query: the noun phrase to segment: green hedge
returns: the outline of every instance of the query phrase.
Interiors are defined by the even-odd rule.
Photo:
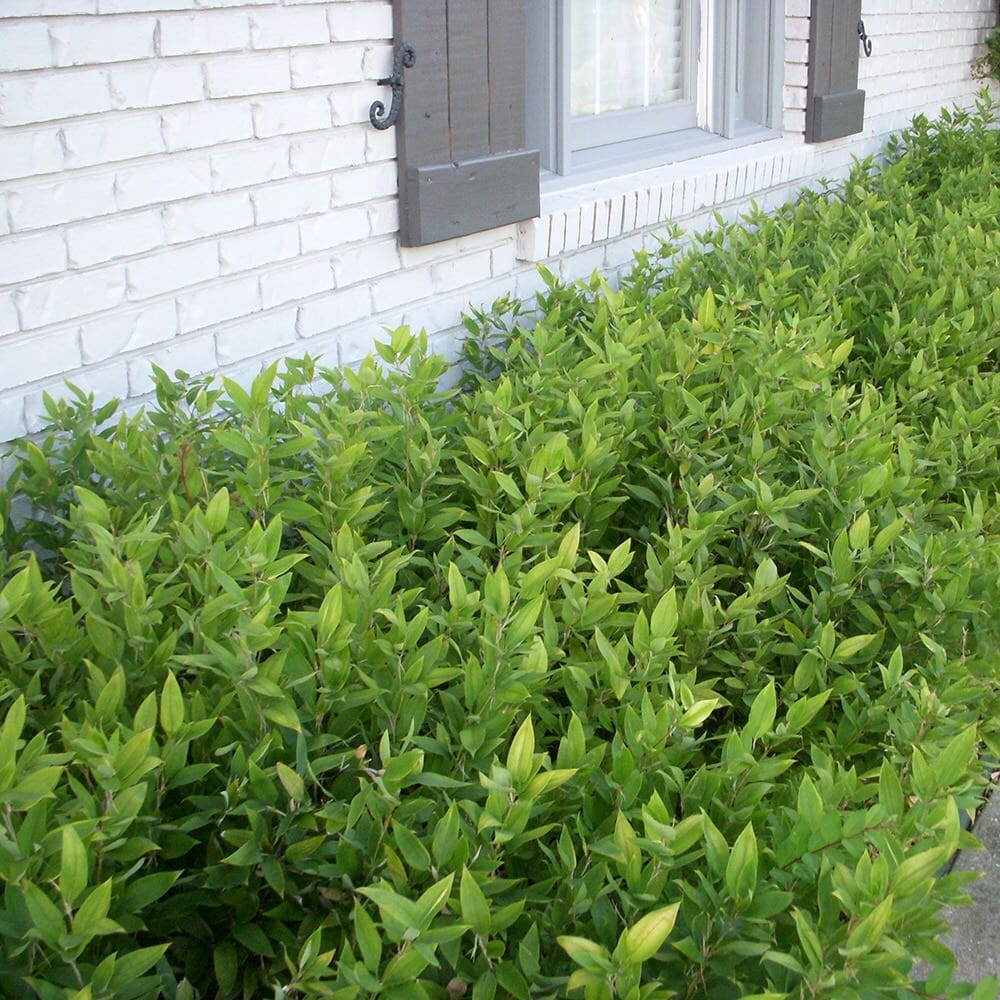
[[[49,998],[211,997],[602,998],[959,997],[938,911],[962,898],[966,874],[938,875],[956,848],[975,843],[959,824],[983,791],[982,752],[1000,753],[1000,371],[1000,136],[988,107],[913,124],[880,170],[859,163],[847,184],[699,237],[688,250],[642,255],[622,285],[549,283],[530,316],[508,301],[470,317],[464,386],[439,390],[447,364],[404,328],[356,371],[320,371],[309,359],[266,370],[249,388],[157,373],[155,406],[121,417],[81,395],[49,405],[50,431],[15,445],[0,547],[0,994]],[[916,958],[933,971],[911,982]]]

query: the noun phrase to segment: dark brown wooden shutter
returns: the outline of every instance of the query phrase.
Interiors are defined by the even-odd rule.
[[[822,142],[859,132],[863,127],[865,92],[858,89],[859,42],[857,28],[861,13],[861,0],[812,0],[810,22],[808,81],[805,136],[806,142]]]
[[[401,240],[403,246],[424,245],[534,217],[539,214],[539,152],[525,149],[525,0],[394,0],[395,42],[413,45],[416,65],[406,70],[403,107],[397,128]]]

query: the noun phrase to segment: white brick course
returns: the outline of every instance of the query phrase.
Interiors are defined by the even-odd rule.
[[[173,151],[212,147],[253,137],[254,132],[251,111],[244,101],[189,104],[164,111],[162,115],[162,137],[167,149]]]
[[[113,213],[116,209],[113,174],[105,173],[86,176],[71,176],[62,182],[25,185],[9,192],[7,196],[8,211],[14,232],[55,226],[64,223]]]
[[[55,172],[62,168],[64,161],[63,149],[58,130],[50,128],[0,135],[0,181],[24,178]]]
[[[289,48],[298,46],[325,45],[331,40],[324,9],[306,7],[294,9],[270,6],[252,12],[250,16],[251,44],[256,49]]]
[[[55,65],[62,67],[94,65],[151,58],[155,55],[154,38],[155,25],[146,19],[99,18],[90,20],[53,21],[49,29]]]
[[[194,102],[203,99],[204,87],[200,65],[193,62],[147,62],[133,66],[115,68],[110,71],[110,87],[115,108],[122,109],[156,107]]]
[[[66,126],[60,131],[65,154],[65,165],[69,168],[78,168],[101,165],[160,153],[165,150],[159,115],[153,112],[145,112],[138,114],[118,115],[105,119],[99,119]]]
[[[28,330],[55,324],[107,310],[124,303],[126,290],[125,271],[122,266],[112,266],[100,270],[68,275],[28,285],[15,292],[15,301],[21,320],[22,329]]]
[[[259,311],[260,307],[259,279],[255,276],[237,278],[213,284],[178,296],[177,306],[179,333],[184,334],[210,327],[214,325]]]
[[[177,156],[154,160],[141,165],[120,169],[115,178],[115,196],[119,209],[123,210],[157,204],[207,193],[212,189],[210,166],[204,159],[182,159]]]
[[[164,246],[164,229],[160,211],[144,211],[125,216],[74,225],[67,229],[66,239],[71,267],[85,267],[143,253]]]
[[[0,80],[0,127],[58,120],[107,111],[113,108],[107,71],[90,69],[80,71],[55,72],[33,76],[19,75]]]
[[[254,220],[250,194],[242,190],[226,194],[184,201],[165,207],[163,211],[163,228],[166,232],[167,242],[171,244],[188,242],[205,237],[231,232],[252,226]]]
[[[127,268],[129,300],[138,301],[178,290],[216,278],[220,272],[217,246],[213,243],[200,243],[186,247],[172,248],[168,251],[152,254],[129,264]]]
[[[268,93],[285,92],[289,87],[289,66],[287,53],[275,52],[222,58],[214,57],[207,60],[205,66],[206,93],[211,98],[245,96]]]
[[[250,23],[246,13],[238,11],[206,11],[188,15],[164,16],[158,20],[159,38],[159,55],[164,56],[176,56],[246,50],[250,44]]]
[[[219,245],[219,254],[222,274],[251,270],[298,256],[300,252],[299,226],[294,222],[275,226],[255,227],[247,232],[221,238]]]
[[[53,65],[53,54],[49,31],[45,23],[41,21],[25,21],[4,26],[0,34],[0,72],[37,69]]]

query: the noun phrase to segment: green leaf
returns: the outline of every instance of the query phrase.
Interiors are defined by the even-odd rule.
[[[506,767],[510,773],[516,787],[523,788],[532,776],[533,768],[533,757],[535,741],[531,715],[529,714],[524,720],[514,737],[507,756]]]
[[[110,907],[111,898],[112,880],[109,878],[91,891],[74,915],[72,923],[73,934],[83,937],[93,936],[96,927],[106,918]]]
[[[935,875],[948,860],[951,853],[950,847],[942,846],[921,852],[903,861],[890,877],[890,889],[896,897],[903,898],[918,892],[923,896],[929,891]]]
[[[460,887],[460,899],[462,916],[463,920],[471,926],[475,933],[485,938],[490,933],[491,923],[489,905],[486,898],[472,874],[463,865]]]
[[[879,638],[879,633],[858,635],[844,639],[839,643],[834,651],[832,659],[836,662],[843,662],[858,654]]]
[[[63,915],[58,908],[41,889],[32,883],[25,881],[23,885],[24,900],[32,923],[49,946],[55,947],[60,936],[65,933],[66,927]]]
[[[786,716],[786,725],[790,733],[796,733],[809,724],[827,702],[832,689],[828,689],[810,698],[802,698],[795,702],[789,709]]]
[[[773,680],[759,692],[751,706],[747,722],[742,734],[745,740],[751,744],[772,731],[776,715],[777,702],[775,684]]]
[[[597,972],[610,972],[613,967],[608,951],[597,943],[578,936],[558,936],[557,942],[567,953],[574,962],[587,970]]]
[[[881,939],[889,920],[895,899],[891,894],[859,923],[849,935],[846,945],[840,952],[846,957],[855,958],[874,949]]]
[[[659,600],[650,618],[650,636],[654,639],[670,640],[674,636],[678,622],[678,615],[676,589],[671,587]]]
[[[956,736],[949,743],[933,760],[932,767],[935,776],[941,788],[951,788],[966,776],[970,762],[975,755],[979,740],[977,726],[972,724]]]
[[[365,967],[372,973],[377,973],[380,965],[382,952],[382,943],[374,922],[358,901],[356,900],[353,914],[356,940],[361,951]]]
[[[730,895],[734,900],[745,901],[750,898],[757,883],[758,855],[757,842],[752,823],[748,823],[733,845],[727,864],[725,874],[725,884]]]
[[[70,825],[64,825],[61,831],[62,836],[59,887],[60,893],[65,901],[72,906],[87,885],[88,875],[88,863],[86,849],[75,828]]]
[[[423,893],[416,903],[416,908],[420,915],[423,927],[428,927],[433,919],[446,903],[450,894],[454,878],[454,873],[450,873]]]
[[[301,776],[282,762],[278,762],[276,766],[277,775],[289,798],[294,802],[305,802],[307,796],[304,781]]]
[[[230,941],[224,941],[216,946],[213,952],[213,964],[216,980],[221,991],[226,994],[235,992],[239,970],[236,946]]]
[[[622,933],[614,955],[617,960],[638,963],[646,961],[656,953],[669,935],[675,924],[680,904],[675,903],[646,914],[632,927]]]
[[[168,670],[161,694],[160,705],[160,723],[164,732],[168,737],[176,734],[183,725],[185,718],[185,708],[182,694],[173,672]]]

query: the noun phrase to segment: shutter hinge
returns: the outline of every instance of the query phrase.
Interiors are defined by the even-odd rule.
[[[391,105],[387,111],[384,103],[379,99],[371,104],[369,116],[371,124],[378,130],[385,130],[394,125],[402,108],[404,84],[404,69],[413,67],[415,63],[415,49],[407,43],[401,43],[395,47],[392,76],[377,81],[379,85],[392,87]]]
[[[863,19],[858,21],[857,30],[863,51],[866,57],[871,57],[872,53],[872,41],[870,37],[867,33]]]

